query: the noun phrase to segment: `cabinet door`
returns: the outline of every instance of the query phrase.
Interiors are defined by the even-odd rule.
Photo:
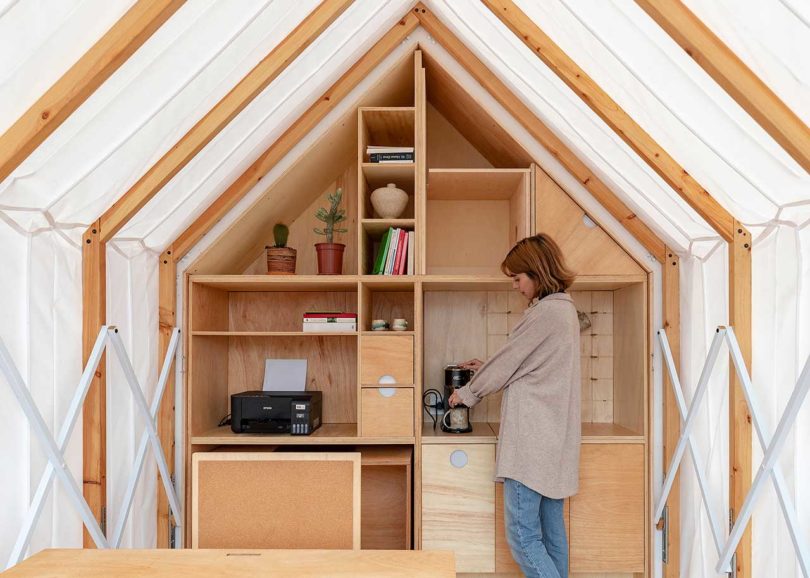
[[[584,444],[581,449],[579,493],[570,499],[570,521],[569,544],[571,572],[645,572],[644,510],[645,498],[644,471],[644,444]]]
[[[398,385],[409,385],[414,383],[413,354],[413,336],[382,335],[380,336],[363,336],[361,340],[361,384],[366,385],[378,385],[381,377],[387,375],[393,377]]]
[[[378,387],[373,388],[363,387],[361,393],[361,436],[368,437],[412,437],[414,433],[414,390],[410,387]]]
[[[495,461],[495,446],[491,444],[424,444],[422,451],[422,550],[450,550],[455,552],[457,572],[495,572],[495,489],[493,484]]]

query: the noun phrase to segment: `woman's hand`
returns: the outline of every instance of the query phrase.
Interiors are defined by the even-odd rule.
[[[478,371],[483,364],[483,362],[476,358],[474,358],[463,362],[459,362],[457,365],[463,369],[470,369],[474,371]]]
[[[463,402],[461,398],[458,393],[458,390],[454,390],[449,399],[448,400],[448,404],[451,408],[459,405],[463,405]]]

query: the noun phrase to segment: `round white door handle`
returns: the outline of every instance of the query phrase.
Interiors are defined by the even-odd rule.
[[[382,387],[377,389],[380,395],[384,397],[389,398],[394,396],[396,392],[396,388],[392,388],[388,387],[386,388]]]
[[[378,384],[385,385],[396,384],[397,382],[396,378],[394,376],[387,374],[381,376],[378,380]]]
[[[468,457],[467,453],[463,450],[456,450],[451,453],[450,458],[450,462],[453,466],[457,468],[461,468],[465,467],[468,463]]]

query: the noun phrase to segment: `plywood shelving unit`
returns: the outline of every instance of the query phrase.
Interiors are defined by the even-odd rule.
[[[353,448],[364,456],[363,547],[455,549],[459,572],[508,572],[516,569],[503,539],[502,497],[492,480],[500,417],[500,395],[489,397],[472,411],[473,433],[454,436],[437,430],[422,409],[422,392],[431,387],[443,391],[443,366],[470,357],[486,358],[505,343],[527,305],[500,270],[500,262],[514,242],[535,232],[548,199],[535,190],[539,170],[506,133],[453,123],[454,107],[465,106],[452,80],[441,69],[426,73],[419,50],[412,59],[411,100],[396,99],[395,106],[360,106],[356,111],[356,157],[342,174],[357,180],[346,188],[351,215],[346,251],[354,251],[347,274],[331,277],[308,274],[288,276],[197,274],[188,279],[188,455],[209,450],[340,451]],[[593,326],[582,335],[582,373],[583,493],[565,506],[571,541],[571,567],[574,572],[645,573],[648,552],[647,522],[649,347],[648,276],[628,258],[616,272],[582,266],[572,291],[577,307],[589,315]],[[236,434],[216,424],[229,412],[230,394],[261,387],[265,358],[270,357],[308,358],[307,388],[324,392],[323,426],[310,436]],[[382,236],[390,226],[415,231],[415,273],[398,276],[370,275]],[[309,310],[338,310],[358,313],[358,331],[342,333],[302,333],[301,314]],[[369,202],[372,190],[392,182],[407,192],[410,201],[399,219],[380,219]],[[366,145],[414,146],[416,162],[383,164],[369,162]],[[406,318],[408,331],[371,332],[372,319]],[[620,260],[627,254],[606,235],[589,242]],[[600,557],[598,545],[608,539],[625,543],[614,557]],[[383,504],[398,506],[393,523],[378,515]],[[468,466],[459,468],[446,461],[453,452],[462,452]],[[617,517],[614,525],[595,522],[597,512]],[[604,460],[615,459],[620,468],[603,468]],[[599,494],[607,497],[602,505],[593,502]]]

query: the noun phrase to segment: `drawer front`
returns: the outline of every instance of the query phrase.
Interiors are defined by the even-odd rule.
[[[362,336],[361,341],[361,384],[366,385],[377,385],[382,376],[392,376],[398,385],[410,385],[414,383],[413,352],[413,335],[402,336],[386,335],[384,336]]]
[[[645,571],[644,556],[645,545],[644,532],[644,444],[584,444],[581,449],[580,481],[579,492],[570,499],[570,521],[569,543],[571,572],[611,572],[640,573]]]
[[[409,387],[363,387],[361,394],[361,435],[368,437],[410,437],[414,435],[414,389]]]
[[[495,446],[491,444],[429,444],[422,447],[422,550],[450,550],[455,552],[457,572],[495,572],[495,489],[493,481],[495,468]]]

